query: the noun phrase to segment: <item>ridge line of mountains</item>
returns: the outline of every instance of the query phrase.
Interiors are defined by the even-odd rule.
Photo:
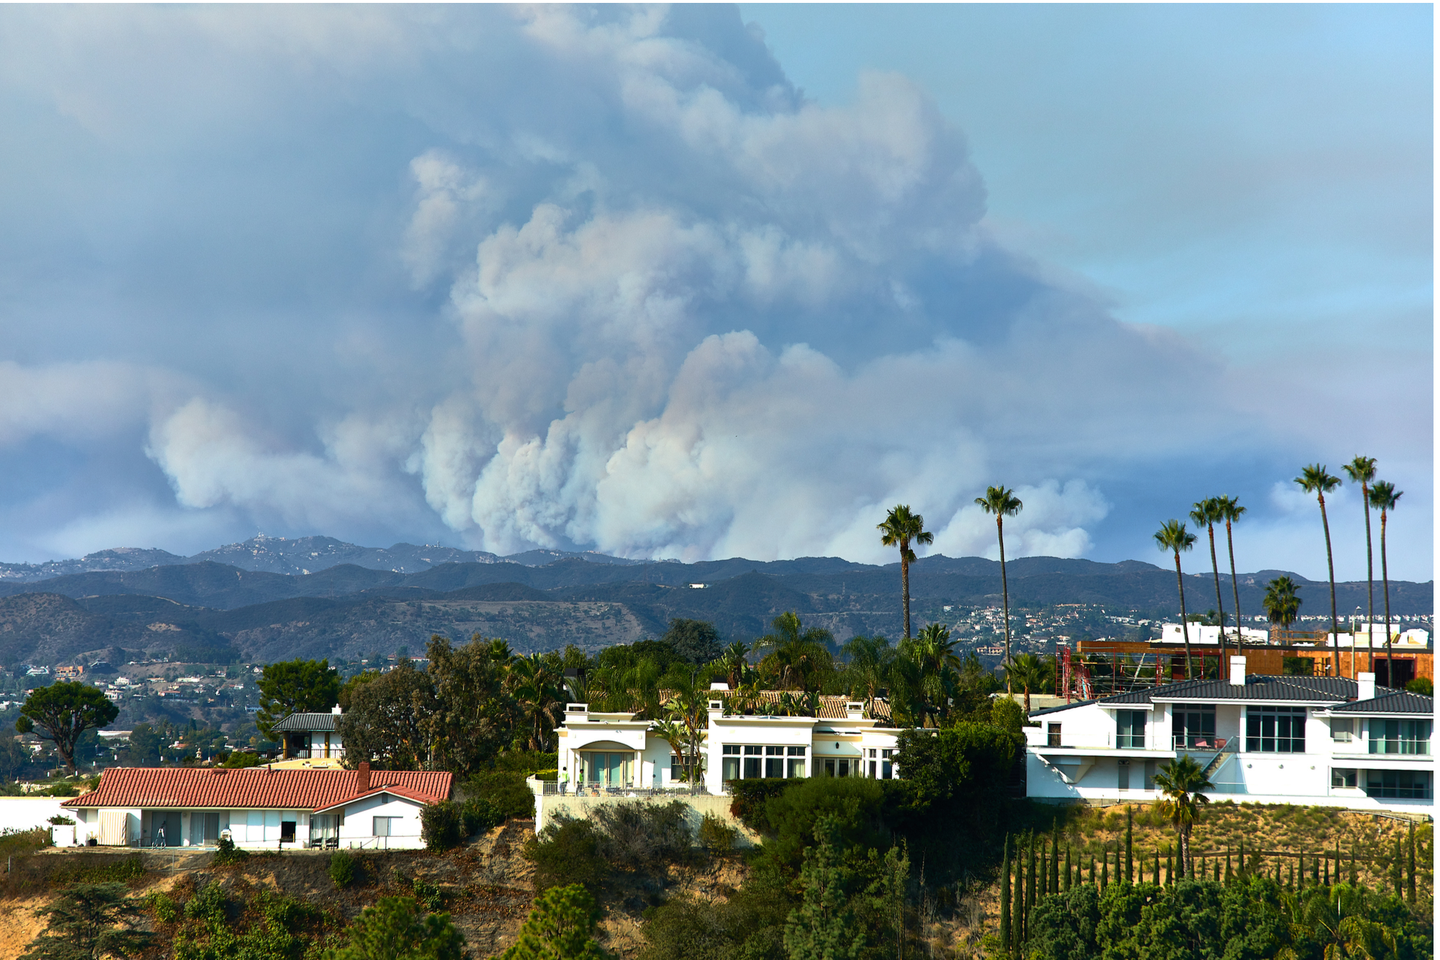
[[[741,558],[696,562],[629,560],[596,554],[538,550],[508,557],[444,547],[398,544],[387,549],[362,547],[326,537],[287,539],[260,536],[187,558],[156,550],[118,549],[45,564],[0,564],[0,663],[155,657],[203,662],[266,661],[304,657],[355,658],[405,648],[418,655],[434,632],[462,640],[475,633],[506,638],[518,652],[553,649],[571,642],[588,650],[662,634],[673,616],[712,621],[726,641],[763,635],[773,617],[788,609],[843,640],[860,632],[900,636],[898,563],[870,565],[832,557],[760,562]],[[1173,617],[1179,606],[1173,570],[1136,560],[1117,563],[1027,556],[1007,562],[1012,610],[1065,604],[1103,604],[1110,612]],[[997,560],[935,556],[921,558],[910,570],[915,623],[959,620],[955,609],[999,604],[1000,572]],[[1391,582],[1391,611],[1396,616],[1430,615],[1433,605],[1431,583]],[[1243,612],[1259,613],[1266,581],[1285,572],[1267,570],[1238,576]],[[1209,571],[1187,574],[1187,606],[1203,612],[1215,589]],[[1328,584],[1289,574],[1300,586],[1306,614],[1328,605]],[[1366,602],[1363,582],[1337,584],[1337,606],[1348,613]],[[1228,607],[1229,574],[1221,576]]]

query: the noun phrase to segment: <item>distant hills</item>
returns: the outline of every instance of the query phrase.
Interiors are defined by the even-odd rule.
[[[573,642],[587,650],[661,634],[673,616],[711,620],[727,639],[753,639],[777,613],[793,609],[810,625],[825,626],[842,639],[860,633],[900,634],[898,565],[874,566],[831,557],[762,562],[737,558],[696,563],[632,561],[598,555],[538,551],[502,558],[493,554],[400,544],[385,550],[319,537],[291,540],[259,537],[186,558],[154,550],[108,550],[77,560],[34,565],[12,564],[0,568],[0,663],[54,663],[87,656],[164,656],[208,662],[265,661],[303,656],[355,657],[405,648],[418,655],[433,632],[461,640],[476,632],[505,638],[521,651],[551,649]],[[1104,605],[1109,611],[1174,618],[1179,608],[1173,571],[1137,560],[1114,564],[1029,556],[1008,563],[1012,606],[1032,608],[1077,603]],[[915,621],[954,620],[957,609],[1000,604],[1000,564],[984,558],[923,557],[911,570]],[[1396,616],[1432,613],[1432,584],[1391,582],[1391,609]],[[1242,610],[1258,614],[1265,583],[1283,571],[1261,571],[1239,576]],[[1208,573],[1187,575],[1187,603],[1193,611],[1213,607],[1213,583]],[[1328,586],[1290,574],[1300,585],[1307,615],[1328,607]],[[1343,616],[1364,603],[1365,583],[1337,584],[1337,604]],[[1228,607],[1229,577],[1222,577]]]

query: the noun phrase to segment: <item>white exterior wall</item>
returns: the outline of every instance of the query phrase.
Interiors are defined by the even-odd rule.
[[[705,785],[708,792],[718,794],[724,791],[723,773],[724,745],[747,746],[802,747],[806,750],[805,777],[814,775],[814,760],[817,755],[837,755],[839,751],[832,749],[829,742],[818,740],[817,725],[826,722],[807,717],[790,717],[724,716],[717,712],[711,712],[706,746],[707,754]],[[859,738],[857,734],[835,734],[836,742],[842,742],[844,755],[859,758]],[[785,756],[783,767],[788,770],[790,757]]]
[[[60,815],[79,821],[78,811],[60,806],[69,798],[59,797],[0,797],[0,832],[22,832],[40,828],[49,829],[49,817]]]
[[[344,809],[344,819],[338,828],[340,847],[379,849],[423,849],[421,812],[422,804],[387,794],[373,796],[348,805]],[[374,817],[392,817],[389,837],[377,837],[374,832]]]
[[[1307,707],[1304,753],[1252,752],[1244,748],[1245,717],[1251,705],[1222,701],[1216,703],[1216,738],[1234,738],[1235,755],[1210,774],[1218,789],[1208,792],[1210,799],[1273,803],[1285,802],[1346,807],[1361,810],[1401,810],[1434,813],[1434,733],[1432,724],[1430,755],[1368,754],[1368,718],[1353,717],[1355,739],[1349,743],[1332,741],[1330,720],[1323,707]],[[1040,725],[1026,728],[1027,795],[1032,797],[1094,801],[1151,800],[1159,794],[1144,788],[1144,775],[1177,756],[1172,747],[1173,713],[1184,704],[1156,703],[1147,715],[1145,749],[1116,749],[1116,710],[1147,709],[1147,705],[1093,703],[1033,718]],[[1365,771],[1384,769],[1426,770],[1432,772],[1431,800],[1370,797],[1364,791]],[[1358,776],[1355,788],[1331,787],[1333,768],[1357,769]],[[1119,760],[1130,760],[1130,789],[1121,791]],[[1060,724],[1060,749],[1048,747],[1049,724]],[[1212,751],[1186,750],[1204,764],[1214,755]],[[1424,716],[1409,716],[1404,719],[1424,720]]]

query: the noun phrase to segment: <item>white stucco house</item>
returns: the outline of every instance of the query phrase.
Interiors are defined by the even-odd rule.
[[[705,742],[701,750],[702,784],[706,792],[717,795],[728,792],[728,785],[735,780],[793,778],[816,776],[891,778],[898,776],[893,760],[900,730],[884,724],[888,714],[883,700],[868,704],[839,697],[819,697],[818,716],[784,716],[764,712],[775,704],[771,699],[747,713],[728,712],[722,691],[714,691],[708,707]],[[595,794],[650,789],[688,789],[681,758],[673,754],[670,744],[656,735],[649,720],[637,719],[635,714],[592,712],[586,703],[570,703],[557,735],[561,789]]]
[[[1154,799],[1157,795],[1153,780],[1156,770],[1179,755],[1190,755],[1202,765],[1215,787],[1206,794],[1213,800],[1330,805],[1358,809],[1434,814],[1433,698],[1376,687],[1373,673],[1359,673],[1358,679],[1294,676],[1245,676],[1245,657],[1235,656],[1228,679],[1184,681],[1032,712],[1026,751],[1027,796],[1038,798],[1105,801]]]
[[[211,847],[224,835],[241,848],[338,848],[411,849],[422,847],[420,811],[425,805],[450,799],[454,774],[423,771],[373,771],[363,762],[358,770],[251,768],[108,768],[95,791],[64,802],[65,811],[76,818],[77,842],[93,838],[102,846]]]
[[[329,712],[311,712],[291,713],[275,724],[273,729],[281,742],[281,752],[283,761],[299,761],[296,765],[339,769],[344,756],[344,748],[339,732],[339,724],[343,716],[342,709],[337,705]]]

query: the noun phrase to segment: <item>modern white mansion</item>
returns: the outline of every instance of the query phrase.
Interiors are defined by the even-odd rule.
[[[1157,797],[1153,779],[1158,768],[1180,755],[1190,755],[1204,767],[1215,788],[1207,793],[1211,799],[1341,806],[1354,809],[1406,811],[1434,816],[1433,698],[1376,687],[1373,673],[1360,673],[1357,680],[1327,677],[1245,675],[1245,657],[1235,656],[1229,679],[1184,681],[1033,712],[1027,736],[1027,796],[1088,801],[1148,800]]]
[[[900,730],[880,725],[881,719],[867,714],[885,711],[884,701],[860,702],[838,697],[820,697],[818,717],[767,715],[763,705],[753,714],[728,713],[719,692],[709,702],[706,740],[701,748],[702,782],[708,794],[728,793],[728,784],[734,780],[796,778],[815,776],[895,778],[893,758]],[[688,787],[684,772],[669,743],[656,735],[649,720],[635,719],[635,714],[591,712],[587,703],[568,704],[564,723],[557,733],[561,782],[568,791],[593,793]]]

